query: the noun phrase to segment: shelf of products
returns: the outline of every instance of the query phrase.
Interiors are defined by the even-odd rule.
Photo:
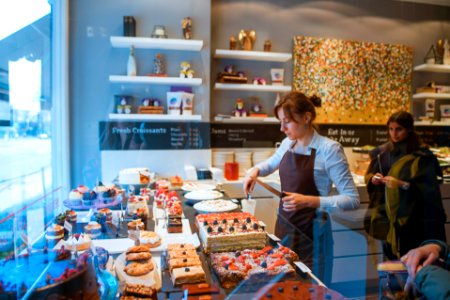
[[[214,57],[217,58],[223,58],[234,59],[247,60],[279,62],[286,62],[292,59],[292,53],[267,52],[261,51],[250,51],[236,50],[216,49]]]
[[[110,39],[112,46],[116,48],[129,48],[132,46],[136,47],[134,48],[147,49],[176,50],[187,51],[200,51],[203,47],[203,41],[201,40],[170,39],[157,38],[139,37],[133,37],[111,36]]]
[[[218,115],[214,118],[216,122],[227,123],[279,123],[279,120],[274,117],[251,117],[253,116],[245,117],[239,117],[224,115]]]
[[[109,81],[113,83],[141,84],[167,85],[190,86],[200,86],[202,83],[202,78],[191,78],[169,77],[143,76],[137,76],[115,75],[109,75]]]
[[[413,99],[450,99],[450,94],[448,93],[419,93],[413,95]]]
[[[266,85],[244,84],[237,84],[219,83],[215,83],[214,89],[219,90],[228,90],[247,91],[251,91],[272,92],[288,92],[292,90],[292,86],[278,85]]]
[[[450,65],[434,64],[422,64],[415,67],[414,66],[414,71],[432,72],[443,73],[450,73]]]
[[[431,122],[429,121],[417,121],[413,123],[415,124],[413,125],[418,126],[450,126],[450,122],[436,121]]]
[[[153,121],[202,121],[202,115],[179,115],[157,114],[109,114],[109,119],[115,121],[148,121],[146,120]]]

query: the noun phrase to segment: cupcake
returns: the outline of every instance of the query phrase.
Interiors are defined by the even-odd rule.
[[[82,199],[83,193],[82,193],[77,189],[73,189],[69,194],[68,203],[69,205],[78,206],[82,204]]]
[[[136,219],[136,220],[131,221],[127,224],[128,230],[144,230],[144,224],[140,219]]]
[[[93,206],[95,201],[96,199],[97,201],[97,193],[94,191],[88,191],[83,194],[82,200],[82,204],[85,206]]]
[[[46,239],[50,245],[56,245],[59,241],[63,239],[64,235],[64,227],[60,225],[56,224],[53,224],[47,228],[47,232],[45,236],[47,238]]]
[[[95,221],[90,221],[84,228],[84,232],[92,238],[97,238],[101,233],[101,225]]]
[[[97,186],[95,186],[93,190],[97,193],[99,197],[100,197],[104,195],[102,194],[110,189],[107,187],[100,181]]]
[[[88,187],[83,185],[79,185],[76,189],[77,190],[82,194],[85,194],[83,193],[89,192],[89,188]]]
[[[100,197],[103,203],[106,204],[113,202],[114,202],[115,198],[117,194],[117,190],[112,187],[111,188],[107,187],[108,188],[104,191],[102,193]]]

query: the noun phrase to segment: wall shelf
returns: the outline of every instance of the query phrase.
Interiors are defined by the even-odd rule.
[[[434,64],[422,64],[415,67],[414,66],[414,71],[432,72],[441,73],[450,73],[450,65]]]
[[[279,123],[279,120],[274,117],[250,117],[252,116],[246,117],[238,117],[226,115],[218,115],[214,118],[216,122],[225,123],[275,123],[273,124]]]
[[[413,99],[450,99],[450,93],[419,93],[413,95]]]
[[[109,119],[113,121],[202,121],[202,115],[179,115],[157,114],[109,114]]]
[[[450,122],[436,121],[431,122],[429,121],[415,121],[414,124],[414,126],[450,126]]]
[[[292,59],[292,53],[267,52],[261,51],[250,51],[236,50],[216,49],[214,57],[217,58],[226,58],[230,59],[249,60],[261,61],[282,62],[286,62]]]
[[[113,47],[118,48],[129,48],[133,45],[135,48],[146,49],[177,50],[188,51],[200,51],[203,47],[203,40],[195,40],[173,39],[150,38],[146,37],[133,37],[111,36],[110,41]]]
[[[227,90],[248,91],[273,92],[288,92],[292,90],[292,86],[278,85],[265,85],[243,84],[236,84],[220,83],[216,83],[214,88],[217,90]]]
[[[137,84],[143,84],[166,85],[189,86],[200,86],[202,83],[202,78],[191,78],[169,77],[164,77],[142,76],[110,75],[108,80],[112,83],[116,83]]]

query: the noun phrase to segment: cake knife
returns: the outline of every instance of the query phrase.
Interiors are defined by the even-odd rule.
[[[257,178],[256,177],[255,181],[270,192],[277,196],[281,198],[282,197],[286,194],[280,191],[279,191],[268,184],[264,182]]]
[[[304,263],[300,261],[297,261],[293,263],[303,272],[308,274],[312,279],[316,281],[319,286],[323,286],[323,287],[327,288],[325,284],[313,274],[309,267],[304,264]]]

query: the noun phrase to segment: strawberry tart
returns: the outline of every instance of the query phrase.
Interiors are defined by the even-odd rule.
[[[268,246],[260,250],[249,250],[249,249],[233,252],[211,253],[211,265],[218,277],[221,284],[224,288],[230,288],[235,286],[242,281],[246,280],[250,283],[265,283],[274,278],[289,277],[294,277],[296,273],[294,268],[291,264],[293,261],[298,260],[297,254],[288,248],[283,246],[275,248]]]

